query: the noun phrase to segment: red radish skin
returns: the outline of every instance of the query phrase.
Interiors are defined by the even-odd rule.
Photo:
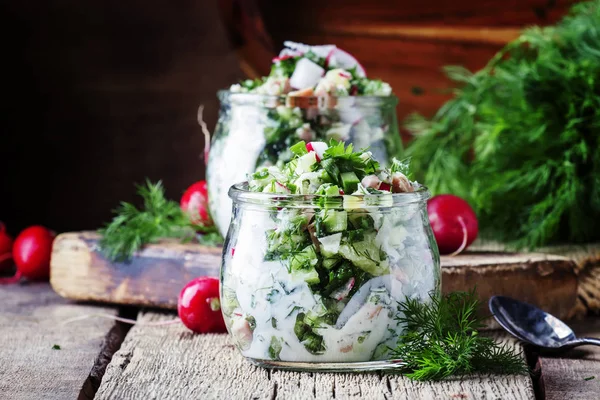
[[[328,148],[328,146],[325,142],[321,142],[315,141],[314,142],[310,142],[306,144],[306,148],[308,152],[315,152],[315,154],[317,162],[319,162],[323,159],[324,155]]]
[[[13,239],[6,231],[5,225],[0,220],[0,271],[10,268],[12,264],[12,253]]]
[[[222,332],[227,332],[220,307],[219,292],[219,279],[212,277],[198,277],[187,283],[180,293],[178,301],[178,315],[184,325],[192,331],[197,333]]]
[[[182,196],[180,202],[180,206],[183,211],[189,214],[193,223],[202,226],[209,227],[213,225],[213,222],[208,210],[208,192],[206,180],[201,180],[188,187]]]
[[[17,268],[17,273],[30,280],[37,280],[44,281],[49,280],[50,272],[50,262],[53,242],[56,236],[56,234],[45,227],[40,225],[35,225],[27,228],[20,232],[16,238],[13,245],[13,259]]]
[[[429,219],[440,253],[444,255],[455,255],[460,253],[466,249],[477,238],[478,232],[478,221],[475,213],[469,204],[463,199],[457,196],[450,194],[443,194],[432,197],[428,202],[427,209],[429,215]]]

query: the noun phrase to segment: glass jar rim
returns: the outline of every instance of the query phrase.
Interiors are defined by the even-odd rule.
[[[268,108],[275,108],[280,106],[304,108],[333,109],[340,107],[395,107],[398,103],[398,97],[392,94],[385,96],[304,96],[274,95],[252,93],[234,92],[224,89],[217,91],[217,96],[221,103],[230,103],[238,105],[253,105]]]
[[[418,184],[417,188],[414,192],[392,193],[378,194],[350,195],[346,194],[337,196],[329,196],[313,194],[306,195],[296,194],[275,193],[253,192],[248,189],[248,181],[243,181],[230,186],[228,193],[234,204],[238,203],[243,204],[250,204],[264,208],[277,207],[312,209],[320,209],[325,208],[319,200],[327,199],[328,203],[326,208],[333,209],[345,209],[350,208],[343,205],[345,199],[352,198],[352,208],[370,210],[384,208],[394,208],[417,203],[424,203],[431,197],[431,193],[426,186]],[[342,200],[337,207],[334,205],[336,199]],[[384,201],[391,198],[391,203]]]

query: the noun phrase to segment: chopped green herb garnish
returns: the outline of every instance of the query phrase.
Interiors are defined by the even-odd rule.
[[[61,346],[57,344],[54,344],[52,347],[53,350],[61,350]]]
[[[595,376],[591,376],[584,378],[585,381],[587,381],[595,379]]]

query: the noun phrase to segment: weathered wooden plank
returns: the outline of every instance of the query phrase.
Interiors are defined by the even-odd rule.
[[[535,250],[537,253],[541,253],[562,256],[571,259],[575,264],[578,283],[577,288],[577,297],[575,305],[569,313],[559,318],[570,319],[581,319],[590,314],[600,315],[600,243],[589,243],[585,244],[567,244],[542,247]],[[500,243],[489,241],[476,240],[469,249],[480,251],[506,251],[506,246]],[[521,253],[530,253],[524,249]],[[551,313],[555,312],[545,309]]]
[[[541,378],[542,386],[547,400],[560,400],[570,398],[580,400],[597,400],[600,396],[600,348],[592,346],[586,346],[575,349],[570,352],[553,357],[547,356],[541,356],[539,360],[542,373]],[[572,324],[572,328],[578,336],[600,337],[600,318],[592,318]]]
[[[119,351],[115,353],[96,396],[97,399],[152,399],[175,398],[220,399],[345,399],[349,398],[380,399],[402,398],[419,399],[455,398],[468,399],[531,399],[534,395],[532,383],[529,376],[479,376],[463,380],[450,380],[434,383],[417,383],[398,375],[379,373],[362,373],[358,374],[302,373],[261,369],[246,362],[231,343],[225,334],[194,335],[181,325],[156,327],[139,325],[132,328]],[[171,314],[143,313],[137,319],[142,322],[167,320],[173,318]],[[503,339],[517,345],[513,339],[503,335]]]
[[[218,276],[221,259],[221,248],[189,244],[182,244],[172,240],[166,240],[158,244],[150,244],[136,257],[131,262],[113,263],[106,259],[98,250],[98,235],[93,232],[63,233],[56,238],[53,245],[50,282],[55,291],[64,297],[82,301],[93,301],[176,309],[179,292],[187,282],[198,276]]]
[[[176,309],[178,293],[188,281],[197,276],[219,276],[222,249],[194,244],[183,244],[167,240],[147,246],[128,263],[111,263],[98,252],[97,245],[98,236],[92,232],[74,232],[59,234],[53,247],[51,267],[51,284],[58,293],[65,297],[78,300],[149,306],[170,309]],[[483,305],[481,311],[487,314],[486,303],[491,296],[501,294],[536,304],[561,318],[567,317],[575,305],[577,292],[577,278],[573,261],[565,257],[542,254],[529,254],[489,252],[467,252],[455,257],[441,257],[443,291],[468,290],[476,286]]]
[[[94,389],[91,381],[83,390],[84,385],[92,374],[98,380],[98,371],[92,371],[96,365],[96,370],[104,368],[98,354],[107,356],[101,350],[110,350],[110,338],[104,340],[115,323],[108,319],[92,319],[63,324],[67,320],[87,313],[98,312],[117,314],[114,309],[71,304],[52,291],[47,283],[17,285],[0,286],[0,357],[0,397],[8,399],[65,399],[92,398]],[[53,345],[58,345],[61,349],[53,349]]]

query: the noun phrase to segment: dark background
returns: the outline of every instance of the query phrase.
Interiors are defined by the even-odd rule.
[[[59,232],[95,229],[111,218],[111,211],[121,201],[136,201],[134,183],[162,180],[170,198],[177,200],[188,185],[204,177],[203,137],[196,119],[198,105],[205,104],[205,122],[213,130],[219,108],[215,92],[242,78],[267,74],[271,59],[286,39],[314,44],[334,43],[356,55],[371,76],[388,80],[400,98],[398,109],[399,120],[415,110],[430,115],[450,96],[438,90],[447,84],[440,67],[446,64],[462,64],[473,70],[481,67],[505,43],[516,36],[524,25],[553,23],[563,14],[570,0],[447,1],[443,0],[402,1],[306,0],[300,3],[275,0],[82,1],[68,0],[0,0],[0,20],[2,28],[2,127],[0,134],[0,217],[13,235],[30,224],[43,224]]]
[[[2,24],[7,32],[2,38],[4,90],[3,123],[0,144],[1,175],[0,218],[13,234],[30,224],[44,224],[58,231],[94,229],[111,218],[111,211],[121,200],[132,201],[136,198],[134,184],[143,182],[146,177],[154,181],[162,179],[169,197],[177,200],[188,185],[204,177],[204,164],[201,157],[204,141],[197,119],[197,107],[204,103],[206,120],[212,130],[217,114],[216,91],[243,77],[235,55],[228,42],[218,15],[216,2],[184,0],[172,1],[114,0],[92,1],[10,1],[2,4]]]

